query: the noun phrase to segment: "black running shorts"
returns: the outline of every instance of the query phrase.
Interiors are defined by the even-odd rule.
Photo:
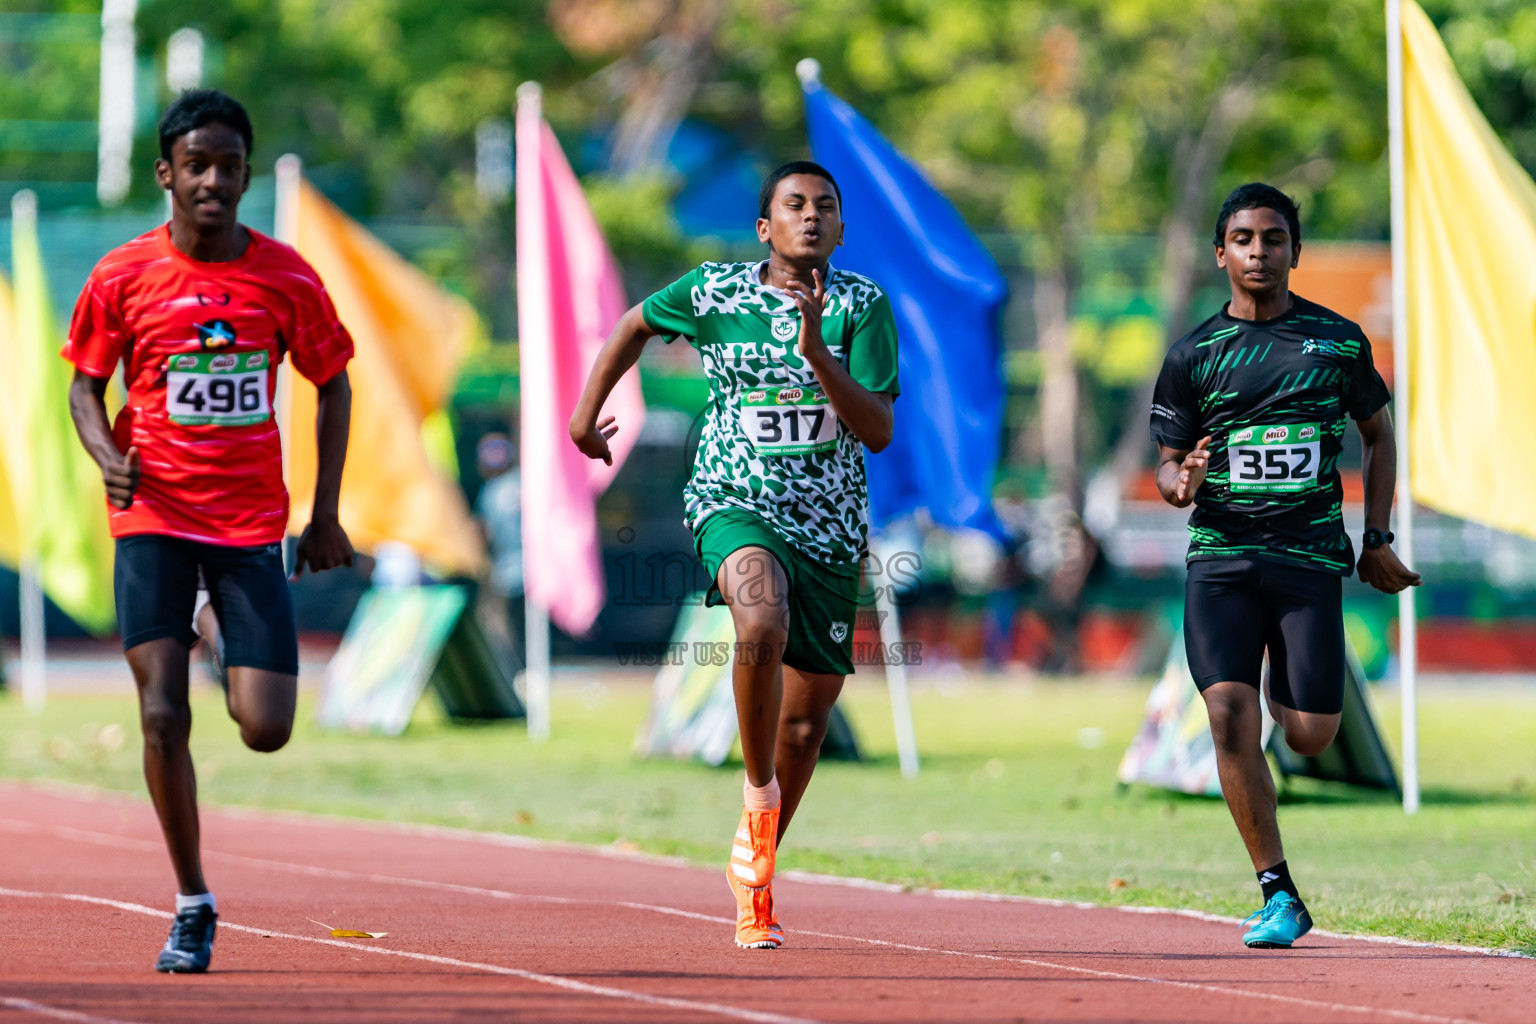
[[[115,593],[119,624],[124,650],[149,641],[170,637],[189,647],[197,640],[192,624],[201,571],[223,635],[223,666],[246,666],[293,675],[298,673],[296,624],[280,544],[245,547],[220,546],[160,535],[134,535],[116,540]]]
[[[1201,691],[1220,681],[1236,681],[1259,688],[1266,647],[1270,658],[1270,695],[1282,706],[1305,712],[1334,714],[1342,712],[1345,665],[1345,644],[1342,611],[1342,577],[1329,573],[1266,560],[1213,559],[1193,561],[1188,567],[1184,629],[1188,660],[1195,682]]]

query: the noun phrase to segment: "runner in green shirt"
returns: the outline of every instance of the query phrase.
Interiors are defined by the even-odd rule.
[[[862,448],[879,452],[891,441],[897,382],[897,336],[890,301],[874,281],[830,266],[829,257],[842,240],[841,195],[830,173],[814,163],[798,160],[772,172],[762,186],[757,231],[769,254],[761,263],[704,264],[624,314],[599,356],[569,426],[572,439],[587,456],[608,461],[615,417],[599,418],[603,402],[652,336],[685,337],[699,350],[712,389],[705,426],[685,495],[686,520],[713,583],[707,601],[729,605],[738,637],[733,679],[746,775],[744,808],[726,875],[738,904],[737,944],[745,948],[776,948],[784,939],[773,910],[771,886],[777,846],[812,776],[834,702],[849,671],[861,562],[867,553],[868,505]]]

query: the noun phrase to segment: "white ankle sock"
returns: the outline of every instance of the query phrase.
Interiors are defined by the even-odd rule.
[[[781,795],[779,783],[775,775],[765,787],[755,787],[747,780],[744,785],[744,803],[747,810],[761,811],[778,810],[781,805]]]
[[[177,893],[176,898],[176,909],[178,913],[204,905],[217,912],[215,896],[210,891],[201,894],[189,895]]]

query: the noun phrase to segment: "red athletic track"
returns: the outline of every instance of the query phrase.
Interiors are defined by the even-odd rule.
[[[1531,1021],[1536,962],[1449,949],[1310,936],[1293,951],[1245,951],[1233,924],[1177,915],[890,891],[881,887],[781,878],[775,889],[789,941],[781,951],[738,951],[731,942],[731,903],[722,871],[489,835],[234,811],[204,811],[205,866],[222,904],[213,971],[204,976],[160,976],[149,968],[169,924],[170,873],[150,807],[141,801],[49,787],[0,787],[0,1021],[157,1022],[657,1021],[1121,1021],[1364,1022]],[[381,940],[333,940],[310,917],[340,927],[390,933]]]

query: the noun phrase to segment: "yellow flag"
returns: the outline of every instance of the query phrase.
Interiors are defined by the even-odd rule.
[[[10,288],[4,277],[0,274],[0,418],[0,481],[0,563],[15,570],[19,565],[21,545],[20,530],[11,478],[15,470],[11,465],[13,458],[9,450],[21,446],[22,433],[15,414],[20,402],[18,351],[14,332],[14,308]]]
[[[299,187],[296,249],[318,272],[357,348],[349,368],[353,391],[351,435],[341,493],[340,518],[358,550],[369,551],[382,540],[406,542],[436,571],[452,574],[477,573],[486,563],[484,544],[457,483],[434,467],[423,443],[423,424],[446,405],[463,356],[476,332],[476,316],[468,303],[443,289],[338,210],[306,182]],[[290,531],[300,533],[311,514],[316,467],[314,387],[294,377],[286,437],[292,509]]]
[[[58,353],[63,341],[55,325],[38,239],[35,206],[16,204],[12,225],[12,256],[15,284],[11,339],[15,364],[4,423],[0,427],[7,436],[8,475],[19,523],[21,557],[38,563],[44,593],[83,628],[96,633],[110,632],[115,623],[112,578],[113,545],[109,532],[100,470],[78,442],[69,410],[68,393],[72,371]]]
[[[1536,537],[1536,277],[1536,185],[1502,144],[1465,89],[1431,21],[1414,0],[1404,0],[1402,11],[1404,60],[1406,275],[1409,323],[1410,481],[1415,499],[1439,511]]]

